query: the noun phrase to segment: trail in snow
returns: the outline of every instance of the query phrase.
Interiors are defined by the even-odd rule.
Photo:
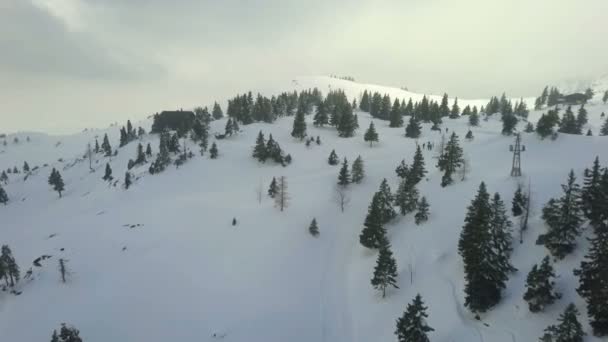
[[[479,328],[475,325],[470,323],[470,319],[468,319],[463,311],[461,306],[458,300],[458,296],[456,290],[456,288],[452,280],[444,278],[446,282],[451,286],[452,292],[453,301],[459,318],[464,325],[471,327],[476,331],[479,336],[481,342],[485,342],[482,334]]]

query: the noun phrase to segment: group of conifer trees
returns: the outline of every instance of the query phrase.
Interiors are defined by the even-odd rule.
[[[15,259],[9,246],[7,245],[2,245],[0,252],[0,281],[4,280],[4,287],[13,287],[19,282],[20,278],[20,271],[17,263]]]
[[[269,135],[267,142],[262,131],[260,131],[257,137],[255,146],[253,147],[252,157],[263,163],[267,160],[272,160],[277,163],[283,165],[281,166],[286,166],[292,162],[292,158],[290,154],[285,155],[278,142],[273,139],[272,134]]]
[[[354,136],[355,131],[359,128],[358,119],[353,110],[355,103],[351,104],[345,94],[343,90],[332,90],[327,95],[324,100],[321,100],[317,105],[313,121],[314,126],[318,127],[322,127],[326,125],[332,126],[336,128],[340,137],[346,137],[346,138]]]

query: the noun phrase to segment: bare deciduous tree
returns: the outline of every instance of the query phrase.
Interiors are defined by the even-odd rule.
[[[466,156],[464,156],[462,165],[459,169],[458,172],[461,177],[461,181],[463,181],[465,180],[467,175],[471,172],[471,164],[470,159]]]
[[[278,190],[275,196],[275,206],[281,210],[281,211],[285,211],[283,210],[288,207],[289,199],[288,188],[287,181],[285,176],[280,176],[282,177],[279,177],[277,182]]]
[[[89,161],[89,168],[92,173],[93,171],[92,164],[93,160],[94,152],[92,148],[90,143],[88,143],[85,155],[86,157]]]
[[[531,210],[531,180],[529,180],[528,186],[527,193],[525,193],[525,198],[526,200],[525,205],[523,209],[523,213],[520,217],[519,227],[520,233],[520,243],[523,243],[523,233],[528,227],[528,221]]]
[[[348,190],[340,185],[336,185],[335,187],[334,194],[334,199],[338,205],[342,213],[343,211],[344,213],[345,208],[350,202],[350,197],[348,194]]]
[[[263,195],[263,188],[261,180],[260,180],[257,187],[256,188],[256,196],[259,204],[261,204]]]
[[[71,274],[69,270],[66,265],[67,264],[67,260],[60,258],[59,261],[59,269],[62,281],[64,284],[66,281],[66,277],[70,275]]]

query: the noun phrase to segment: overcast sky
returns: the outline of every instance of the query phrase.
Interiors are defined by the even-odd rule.
[[[140,118],[164,108],[188,107],[209,102],[275,80],[287,80],[300,75],[351,75],[359,81],[406,87],[418,92],[450,94],[464,98],[485,97],[505,91],[511,96],[535,96],[546,83],[605,74],[608,70],[608,1],[602,0],[303,0],[0,0],[0,131],[41,130],[52,132],[73,132],[90,126],[104,126],[111,122]]]

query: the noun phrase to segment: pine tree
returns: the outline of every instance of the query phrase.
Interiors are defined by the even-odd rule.
[[[353,114],[352,108],[349,106],[344,106],[342,109],[339,121],[337,125],[337,129],[340,137],[352,137],[358,125],[356,118]]]
[[[452,119],[458,118],[460,114],[460,109],[458,105],[458,98],[455,98],[451,111],[449,117]]]
[[[527,197],[523,192],[523,190],[520,183],[518,186],[515,192],[512,202],[512,213],[514,217],[517,217],[521,215],[526,207],[527,201]]]
[[[559,130],[557,130],[561,133],[576,134],[582,134],[581,130],[576,118],[573,113],[569,105],[562,118]]]
[[[59,172],[54,168],[53,168],[48,180],[49,184],[53,186],[53,190],[58,192],[60,198],[62,197],[62,193],[64,190],[65,185],[61,176]]]
[[[5,172],[4,169],[0,175],[0,182],[2,182],[6,184],[8,184],[8,179],[9,181],[6,171]]]
[[[386,232],[383,226],[382,199],[382,194],[378,192],[374,194],[374,195],[371,203],[364,223],[364,227],[359,237],[360,243],[365,247],[371,249],[378,249],[386,238]]]
[[[146,156],[152,157],[150,156],[152,156],[152,149],[150,143],[148,143],[146,149]]]
[[[474,127],[479,126],[479,116],[477,112],[475,111],[473,111],[469,116],[469,125]]]
[[[347,187],[351,182],[351,178],[348,165],[348,162],[346,158],[344,158],[341,169],[340,169],[338,177],[338,185],[342,187]]]
[[[386,289],[390,286],[398,289],[397,282],[397,265],[392,253],[390,244],[386,238],[382,238],[381,244],[371,283],[374,288],[382,292],[382,297],[385,298],[386,294]]]
[[[0,183],[0,203],[6,205],[9,200],[8,196],[6,192]]]
[[[121,147],[125,146],[128,142],[128,137],[127,132],[124,126],[120,129],[120,134],[119,147]]]
[[[593,332],[597,337],[608,336],[608,306],[605,304],[608,303],[608,223],[604,222],[595,229],[595,236],[590,240],[591,244],[588,254],[585,256],[585,260],[581,262],[580,268],[573,272],[579,277],[579,286],[577,289],[578,294],[585,299],[587,306],[587,310]]]
[[[125,174],[125,178],[124,183],[125,189],[129,189],[132,183],[132,179],[131,173],[127,171]]]
[[[545,307],[552,304],[557,299],[561,298],[560,294],[554,291],[555,279],[556,276],[548,255],[542,261],[539,267],[536,263],[528,274],[525,285],[527,289],[523,297],[523,299],[528,303],[530,312],[536,312],[543,311]]]
[[[440,157],[437,165],[440,170],[445,172],[442,178],[441,186],[444,187],[452,183],[453,183],[452,174],[464,163],[463,152],[462,148],[459,145],[458,136],[453,132]]]
[[[112,174],[112,170],[108,162],[106,165],[104,177],[103,175],[102,179],[106,181],[111,181],[113,179]]]
[[[495,250],[491,229],[492,213],[493,211],[485,184],[482,182],[475,198],[469,207],[459,241],[458,250],[463,259],[465,272],[465,304],[472,312],[484,312],[498,303],[501,297],[501,291],[505,286],[507,275]]]
[[[215,102],[212,111],[212,115],[215,120],[218,120],[222,118],[223,116],[223,112],[220,106],[217,102]]]
[[[311,235],[315,237],[319,235],[319,231],[317,223],[316,218],[313,218],[313,219],[309,227],[309,231]]]
[[[503,126],[502,130],[502,134],[505,135],[512,135],[517,125],[518,121],[517,117],[515,115],[511,114],[504,114],[502,117]]]
[[[562,259],[568,254],[573,251],[576,245],[576,239],[580,233],[582,221],[582,209],[580,201],[580,190],[575,178],[573,170],[571,170],[568,179],[567,184],[562,186],[564,193],[562,197],[556,200],[552,199],[544,206],[542,216],[549,228],[549,230],[544,238],[544,244],[554,257]]]
[[[446,93],[445,92],[442,98],[441,103],[441,104],[439,108],[439,112],[441,117],[446,117],[450,115],[450,112],[448,94]]]
[[[416,209],[418,202],[418,198],[419,194],[415,184],[409,178],[413,176],[410,172],[410,177],[402,180],[399,185],[397,192],[395,196],[395,204],[399,207],[401,215],[406,215],[412,212]]]
[[[550,326],[545,329],[545,334],[540,339],[541,342],[583,342],[585,333],[583,331],[582,326],[578,320],[577,317],[579,313],[574,304],[570,303],[566,308],[564,312],[558,319],[559,324]]]
[[[367,90],[364,90],[359,106],[360,110],[367,112],[371,111],[370,110],[370,98],[369,94]]]
[[[28,173],[30,172],[30,168],[28,163],[25,160],[23,167],[23,171],[24,173]]]
[[[267,192],[269,197],[274,198],[278,191],[278,187],[275,176],[273,178],[269,186],[268,192]]]
[[[370,125],[364,136],[364,141],[368,142],[370,143],[370,147],[372,146],[373,142],[377,142],[379,141],[378,134],[375,129],[374,123],[370,121]]]
[[[389,222],[397,216],[397,214],[393,207],[394,198],[387,180],[384,178],[379,188],[380,198],[380,202],[382,217],[382,221],[384,225]]]
[[[357,184],[361,183],[361,182],[365,176],[364,167],[364,163],[361,156],[359,155],[355,160],[352,165],[351,172],[352,178],[352,182]]]
[[[104,152],[105,156],[108,157],[112,155],[112,150],[107,134],[104,134],[103,142],[102,143],[101,147]]]
[[[586,109],[584,108],[584,104],[582,104],[578,111],[576,120],[578,126],[580,131],[581,130],[582,132],[582,128],[588,123],[588,118]]]
[[[335,151],[336,150],[332,150],[329,156],[328,161],[329,165],[337,165],[339,161],[338,157]]]
[[[403,121],[401,108],[399,100],[396,97],[390,113],[390,120],[389,127],[402,127],[403,125]]]
[[[492,243],[492,247],[496,256],[495,265],[499,267],[502,274],[517,271],[510,262],[510,258],[512,251],[512,224],[507,215],[505,206],[499,194],[495,193],[491,203],[491,210],[490,231]]]
[[[146,163],[146,157],[143,148],[143,146],[140,142],[137,147],[137,155],[134,163],[138,165],[141,164]]]
[[[418,144],[416,150],[414,157],[411,168],[409,170],[409,177],[408,177],[412,184],[418,184],[425,176],[427,172],[425,168],[425,164],[423,155],[421,149]]]
[[[555,126],[555,122],[551,116],[550,115],[542,114],[537,123],[536,128],[536,133],[543,139],[548,136],[553,134],[553,127]]]
[[[421,126],[419,122],[416,117],[412,115],[405,129],[405,136],[409,138],[413,138],[415,139],[419,137],[421,133]]]
[[[608,192],[605,193],[602,188],[602,172],[598,157],[596,157],[591,169],[585,169],[584,176],[583,187],[581,191],[581,202],[583,211],[593,226],[598,226],[605,217],[604,213],[608,204]]]
[[[156,159],[149,168],[149,172],[152,174],[159,173],[165,170],[165,169],[171,162],[171,158],[169,152],[168,143],[171,138],[167,132],[164,132],[160,134],[159,148],[159,152]]]
[[[216,142],[213,142],[211,147],[210,150],[210,158],[212,159],[216,159],[218,156],[218,150]]]
[[[314,126],[322,127],[325,125],[329,124],[329,117],[327,111],[326,105],[324,101],[321,101],[317,106],[315,115],[313,121]]]
[[[100,151],[100,146],[98,141],[96,137],[95,141],[95,145],[94,149],[95,153],[99,153]]]
[[[265,162],[268,157],[268,151],[267,151],[265,139],[263,134],[260,130],[256,140],[256,144],[253,150],[253,154],[252,155],[254,159],[255,157],[258,161]]]
[[[306,130],[305,113],[302,111],[298,111],[294,118],[293,127],[291,134],[292,137],[297,138],[301,140],[306,136]]]
[[[428,220],[429,212],[430,205],[429,204],[425,197],[423,196],[418,203],[417,208],[418,211],[415,215],[415,221],[416,225],[420,225],[420,224],[425,222]]]
[[[396,329],[395,333],[397,336],[399,342],[430,342],[430,340],[426,334],[435,330],[427,324],[426,319],[428,316],[426,312],[427,308],[425,306],[420,294],[417,294],[412,303],[408,304],[406,310],[401,318],[397,319]]]

